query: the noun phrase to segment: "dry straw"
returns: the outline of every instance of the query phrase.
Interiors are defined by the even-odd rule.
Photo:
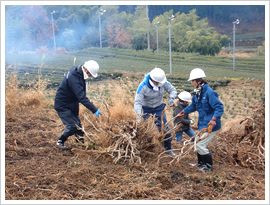
[[[16,69],[9,71],[13,67],[10,65],[8,66],[5,73],[5,108],[7,112],[10,110],[21,110],[25,108],[26,107],[31,107],[33,108],[42,106],[46,106],[50,103],[49,102],[46,98],[46,88],[48,83],[47,80],[43,80],[42,78],[41,71],[43,64],[42,62],[45,56],[43,55],[41,60],[41,64],[38,70],[38,80],[36,81],[33,79],[28,79],[28,82],[22,82],[22,80],[19,80],[18,75]]]

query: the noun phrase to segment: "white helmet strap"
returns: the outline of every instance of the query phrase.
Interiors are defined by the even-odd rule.
[[[85,69],[82,65],[81,67],[83,72],[84,78],[84,80],[88,79],[89,77],[85,71],[84,69]]]
[[[149,78],[149,82],[151,86],[152,86],[154,91],[159,91],[159,87],[153,83],[154,82],[150,79]]]

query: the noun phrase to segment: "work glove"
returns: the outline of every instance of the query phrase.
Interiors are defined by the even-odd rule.
[[[94,114],[98,117],[100,116],[98,115],[102,115],[102,114],[98,109]]]
[[[213,116],[209,123],[208,122],[208,126],[211,125],[212,126],[212,130],[216,125],[217,118]]]
[[[184,110],[182,110],[176,117],[176,118],[180,118],[181,116],[185,115]]]
[[[183,109],[178,115],[180,116],[185,115],[185,113]]]
[[[173,104],[174,102],[174,101],[171,97],[168,101],[168,104],[169,106]]]

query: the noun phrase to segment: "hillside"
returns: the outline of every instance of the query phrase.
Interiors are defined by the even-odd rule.
[[[239,49],[239,47],[256,48],[259,46],[263,45],[263,43],[265,40],[265,26],[264,22],[258,22],[252,23],[244,21],[241,21],[236,27],[235,35],[236,41],[236,49]],[[211,23],[210,21],[210,26],[214,27],[218,33],[228,35],[232,40],[233,38],[233,24],[231,23],[224,23],[220,22],[216,23],[216,22]],[[231,44],[231,48],[233,46],[232,42]]]

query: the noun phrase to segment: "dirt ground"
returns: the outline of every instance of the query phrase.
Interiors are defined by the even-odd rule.
[[[214,170],[210,172],[198,172],[196,168],[188,165],[196,162],[196,153],[192,151],[178,162],[170,164],[173,158],[168,156],[163,158],[157,164],[159,154],[164,151],[161,143],[154,152],[145,155],[142,159],[142,164],[131,164],[121,161],[115,164],[109,155],[100,154],[97,149],[86,153],[79,153],[77,149],[84,149],[79,145],[75,144],[72,137],[68,139],[67,145],[74,149],[66,150],[61,150],[56,146],[56,142],[64,127],[53,108],[34,108],[6,113],[5,126],[5,200],[12,200],[265,200],[265,174],[263,157],[256,153],[252,153],[251,146],[255,149],[264,143],[264,108],[262,104],[262,107],[250,108],[250,112],[245,114],[244,118],[258,119],[262,120],[260,126],[253,121],[252,125],[246,123],[243,129],[244,133],[238,133],[225,124],[208,147],[212,153]],[[225,88],[222,88],[218,91],[242,89],[244,81],[234,81]],[[241,147],[246,150],[246,144],[250,149],[250,155],[240,157]],[[178,154],[183,145],[173,141],[172,146]],[[252,81],[247,83],[254,88],[262,85],[263,81]],[[226,123],[236,119],[231,115],[227,115]],[[228,99],[223,95],[223,103]],[[237,124],[243,124],[241,120]]]

